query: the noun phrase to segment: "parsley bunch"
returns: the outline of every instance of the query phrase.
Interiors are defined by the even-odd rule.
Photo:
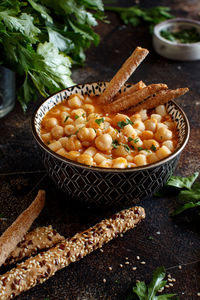
[[[97,19],[103,19],[103,4],[101,0],[27,0],[22,1],[18,0],[2,0],[0,4],[0,44],[1,64],[20,74],[21,86],[18,91],[18,98],[25,112],[28,102],[37,98],[38,92],[45,97],[63,88],[74,84],[70,77],[71,73],[70,69],[73,64],[82,64],[85,59],[84,50],[88,48],[93,42],[97,46],[99,42],[99,36],[93,31],[92,27],[97,25]]]

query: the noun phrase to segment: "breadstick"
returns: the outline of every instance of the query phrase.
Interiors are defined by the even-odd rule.
[[[106,105],[103,106],[104,111],[110,113],[114,113],[122,111],[127,109],[135,105],[136,105],[148,97],[163,89],[167,89],[167,85],[165,84],[152,84],[142,89],[137,91],[130,95],[129,94],[126,96],[122,97],[115,101],[110,104]]]
[[[117,93],[131,75],[136,69],[139,65],[142,62],[149,52],[148,50],[140,47],[137,47],[132,54],[125,62],[116,74],[109,83],[107,87],[104,92],[100,95],[99,100],[98,98],[99,103],[109,103],[111,100]]]
[[[0,299],[4,300],[12,298],[29,289],[35,286],[36,284],[45,282],[49,277],[53,276],[55,272],[67,266],[71,263],[79,260],[96,249],[101,248],[103,244],[107,243],[119,234],[124,233],[128,230],[135,227],[141,220],[145,218],[145,210],[141,207],[133,207],[133,208],[121,211],[110,218],[104,220],[92,227],[82,233],[78,233],[73,237],[62,242],[53,248],[28,259],[24,262],[20,264],[15,268],[0,276]]]
[[[0,266],[4,263],[6,259],[9,255],[15,248],[20,241],[21,241],[23,237],[26,233],[35,219],[36,219],[44,206],[45,200],[45,191],[41,190],[40,190],[36,198],[26,210],[22,212],[19,216],[9,228],[4,232],[0,238]]]
[[[51,225],[47,226],[49,227],[39,227],[30,232],[27,233],[22,240],[10,254],[8,258],[6,260],[4,264],[5,265],[12,264],[20,261],[25,257],[29,257],[37,253],[38,250],[47,249],[48,249],[54,246],[63,240],[64,240],[64,237],[60,235],[57,231],[53,229]]]
[[[137,104],[137,105],[132,107],[128,110],[125,112],[131,113],[135,113],[143,109],[150,109],[166,103],[173,99],[177,98],[183,95],[190,90],[187,88],[179,88],[175,90],[162,90],[157,93],[154,95]]]
[[[142,81],[139,81],[139,82],[133,85],[124,92],[122,90],[121,94],[120,92],[116,94],[114,98],[113,97],[113,101],[115,101],[120,98],[133,93],[144,88],[145,86],[146,88],[146,84]]]

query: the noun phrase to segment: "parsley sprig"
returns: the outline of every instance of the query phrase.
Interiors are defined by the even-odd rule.
[[[136,283],[136,286],[134,286],[132,292],[134,293],[130,295],[127,300],[137,299],[142,300],[166,300],[171,299],[176,300],[180,299],[174,294],[167,294],[157,295],[158,291],[166,285],[167,281],[162,279],[166,278],[165,277],[166,273],[164,267],[158,267],[153,273],[153,277],[151,282],[148,285],[143,281]],[[137,298],[134,296],[137,295]]]
[[[130,119],[126,118],[126,122],[124,121],[117,122],[118,128],[119,126],[122,130],[126,125],[130,124],[133,125],[133,123]]]

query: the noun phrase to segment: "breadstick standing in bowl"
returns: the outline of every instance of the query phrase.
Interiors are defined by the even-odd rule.
[[[38,194],[35,199],[25,211],[23,211],[10,227],[4,232],[0,238],[0,266],[3,264],[11,252],[14,250],[17,245],[23,238],[26,233],[29,229],[35,219],[37,218],[44,206],[45,200],[45,191],[41,190],[39,190]]]
[[[100,96],[98,100],[99,102],[104,104],[109,103],[118,92],[120,89],[139,65],[142,62],[149,52],[146,48],[137,47],[132,54],[125,62],[116,74],[109,83],[107,87],[103,93]]]
[[[142,81],[139,81],[139,82],[133,85],[127,89],[125,89],[127,90],[123,92],[123,91],[117,93],[113,99],[113,101],[115,101],[122,97],[129,95],[135,92],[144,88],[145,86],[146,88],[146,84]]]
[[[22,240],[10,254],[8,258],[6,260],[4,264],[5,265],[12,264],[20,261],[25,257],[29,257],[37,253],[38,250],[47,249],[48,249],[54,246],[63,240],[64,240],[64,237],[59,234],[55,229],[54,230],[50,224],[49,226],[45,227],[39,227],[29,232],[24,236]]]
[[[67,266],[71,263],[79,260],[96,249],[101,248],[104,244],[109,242],[119,234],[124,233],[128,230],[134,228],[141,220],[145,218],[145,210],[141,207],[134,207],[123,211],[122,211],[114,215],[110,218],[104,220],[85,231],[81,233],[77,233],[74,237],[65,240],[56,246],[45,252],[41,253],[34,257],[29,258],[24,262],[20,264],[15,268],[0,276],[0,299],[4,300],[12,298],[29,289],[35,286],[36,284],[45,282],[49,277],[53,276],[55,272]]]

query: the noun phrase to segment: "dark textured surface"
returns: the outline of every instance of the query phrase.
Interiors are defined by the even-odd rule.
[[[83,300],[103,299],[124,300],[129,292],[136,279],[148,281],[154,269],[158,266],[164,265],[169,273],[177,279],[173,287],[166,291],[178,293],[180,299],[189,300],[198,299],[197,294],[200,290],[200,241],[199,218],[193,211],[189,211],[182,216],[173,219],[168,216],[176,205],[176,198],[152,198],[140,203],[145,207],[147,216],[144,222],[132,231],[104,246],[102,253],[98,250],[82,260],[59,272],[44,284],[36,287],[17,298],[20,299],[50,299],[60,300],[67,299],[74,300],[78,299]],[[0,232],[4,231],[28,205],[34,198],[39,188],[44,188],[47,192],[47,200],[45,208],[32,227],[51,224],[60,232],[67,237],[92,225],[111,214],[112,210],[95,211],[76,203],[72,203],[68,197],[58,190],[51,180],[47,177],[30,130],[30,117],[37,104],[33,104],[27,114],[23,115],[18,104],[7,117],[0,119],[0,212],[8,220],[0,224]],[[172,88],[189,86],[191,90],[188,94],[177,101],[188,115],[191,127],[191,135],[190,140],[181,157],[176,173],[180,175],[188,175],[195,171],[200,169],[200,127],[199,123],[200,111],[200,62],[178,62],[170,61],[159,56],[152,49],[151,39],[147,27],[143,26],[135,28],[123,25],[115,14],[109,13],[110,24],[101,24],[96,30],[102,37],[100,47],[90,49],[87,54],[87,62],[84,68],[74,70],[73,75],[74,81],[80,83],[101,80],[109,80],[115,73],[123,62],[138,44],[150,50],[150,54],[131,79],[129,82],[143,80],[147,83],[165,82]],[[175,16],[191,16],[197,19],[200,5],[198,0],[188,1],[147,1],[141,1],[143,6],[160,5],[171,5]],[[137,254],[145,261],[146,265],[141,265],[136,258]],[[124,264],[126,256],[130,264],[120,268],[119,264]],[[131,1],[118,1],[128,6]],[[132,271],[132,266],[138,266],[137,271]],[[153,236],[153,240],[148,240],[149,236]],[[107,270],[110,265],[113,271]],[[107,283],[102,283],[105,277]],[[182,269],[177,268],[182,264]]]

